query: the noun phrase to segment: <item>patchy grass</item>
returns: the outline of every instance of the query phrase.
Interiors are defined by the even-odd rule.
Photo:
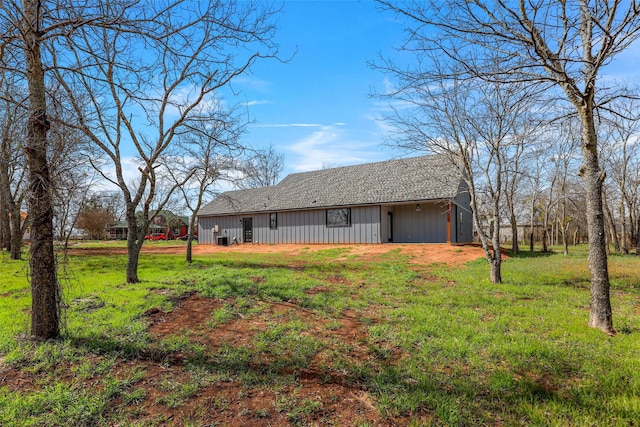
[[[588,327],[589,281],[585,248],[573,248],[572,254],[528,254],[509,258],[503,266],[504,285],[489,284],[487,262],[481,259],[464,265],[416,264],[415,259],[397,250],[375,257],[362,256],[349,248],[341,247],[327,250],[302,250],[296,254],[232,252],[202,256],[187,266],[180,255],[146,254],[141,258],[140,284],[126,285],[123,274],[126,258],[120,255],[71,255],[63,273],[65,310],[64,338],[56,342],[35,343],[25,338],[30,304],[25,262],[2,260],[0,271],[0,425],[108,426],[113,425],[360,425],[635,425],[640,417],[640,257],[611,255],[610,267],[616,336],[610,337]]]

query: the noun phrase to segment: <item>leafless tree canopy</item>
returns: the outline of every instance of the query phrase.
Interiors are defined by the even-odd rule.
[[[263,150],[251,151],[247,160],[243,161],[239,168],[242,175],[238,185],[243,188],[256,188],[272,186],[277,184],[281,174],[284,169],[284,154],[277,151],[272,144],[267,149]]]
[[[171,150],[171,154],[162,158],[162,163],[171,182],[176,184],[184,181],[184,177],[190,177],[184,184],[178,186],[181,203],[185,205],[190,213],[190,217],[187,241],[186,258],[187,262],[192,262],[192,244],[197,226],[196,217],[204,202],[215,194],[216,184],[233,182],[238,171],[237,160],[245,150],[240,138],[246,127],[246,121],[236,108],[225,108],[219,103],[215,103],[208,106],[207,111],[203,113],[203,117],[208,115],[208,120],[200,120],[189,123],[189,131],[181,135],[177,145]]]
[[[29,173],[27,190],[31,231],[32,333],[39,338],[53,338],[59,335],[59,290],[53,253],[54,215],[53,189],[48,155],[53,116],[47,103],[47,88],[60,89],[64,95],[64,125],[85,135],[103,156],[110,170],[96,158],[91,159],[102,176],[120,189],[127,208],[126,216],[129,226],[127,281],[137,283],[137,263],[151,207],[160,207],[170,198],[171,189],[163,194],[163,200],[157,201],[158,184],[156,173],[159,158],[179,134],[187,131],[187,123],[201,119],[200,107],[216,98],[217,91],[248,70],[257,59],[277,56],[277,48],[272,41],[275,29],[273,18],[278,11],[267,2],[258,0],[238,1],[211,0],[202,2],[139,0],[90,0],[79,3],[71,0],[4,0],[0,5],[0,85],[6,87],[9,80],[25,91],[24,97],[15,101],[29,107],[23,148]],[[134,158],[138,166],[139,178],[132,180],[126,176],[127,158]],[[142,210],[144,220],[139,227],[135,214],[137,209]]]
[[[219,90],[247,71],[258,58],[275,57],[278,48],[271,42],[275,29],[272,19],[276,12],[265,1],[232,2],[212,0],[205,3],[139,1],[110,3],[102,7],[115,20],[109,25],[84,25],[58,38],[50,46],[54,74],[71,100],[70,104],[76,116],[75,126],[86,134],[104,156],[105,162],[96,166],[104,178],[120,189],[127,206],[126,220],[129,224],[127,282],[137,282],[138,257],[150,219],[150,212],[164,207],[177,187],[184,184],[187,178],[168,188],[160,179],[160,159],[183,134],[190,132],[195,123],[208,120],[205,106],[216,102]],[[133,158],[139,175],[133,182],[127,172]],[[136,218],[136,211],[142,211],[142,222]]]
[[[21,259],[22,242],[25,224],[22,220],[21,210],[26,193],[26,178],[27,170],[24,166],[24,157],[22,146],[26,130],[27,110],[21,105],[20,101],[24,95],[14,84],[14,82],[8,79],[10,73],[4,73],[2,79],[3,83],[0,87],[2,94],[0,102],[0,237],[1,247],[8,250],[12,259]]]
[[[407,42],[401,49],[413,56],[413,65],[408,67],[390,60],[382,60],[380,66],[411,85],[401,85],[396,92],[404,94],[442,79],[475,79],[502,84],[509,82],[525,83],[541,87],[562,109],[562,103],[570,105],[581,124],[581,141],[582,163],[580,171],[585,186],[591,281],[591,305],[589,325],[609,333],[613,332],[609,291],[604,215],[602,194],[604,175],[600,165],[596,119],[598,109],[607,106],[617,93],[615,88],[602,87],[600,78],[605,67],[640,37],[640,5],[636,1],[580,0],[562,2],[543,0],[537,2],[515,1],[511,2],[471,0],[397,2],[378,0],[383,8],[394,12],[407,20]],[[440,57],[444,67],[433,67],[433,57]]]

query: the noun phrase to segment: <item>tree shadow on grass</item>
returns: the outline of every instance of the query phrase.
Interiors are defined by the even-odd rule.
[[[557,254],[557,252],[551,251],[545,251],[547,252],[539,251],[524,251],[520,250],[517,254],[514,254],[510,251],[508,251],[509,257],[516,259],[542,258],[549,257],[553,255]]]
[[[548,422],[559,423],[572,421],[565,414],[583,414],[605,420],[605,416],[598,418],[598,388],[593,386],[588,394],[571,392],[581,388],[580,362],[553,352],[536,357],[526,352],[516,356],[515,365],[504,365],[491,368],[477,368],[466,366],[462,360],[444,358],[442,362],[428,362],[418,356],[378,358],[373,352],[363,359],[327,359],[321,366],[314,362],[317,353],[310,353],[302,358],[300,354],[279,354],[270,348],[259,350],[246,345],[235,346],[225,345],[203,351],[200,347],[188,345],[178,348],[165,348],[150,336],[111,337],[104,334],[93,337],[69,336],[71,344],[94,354],[117,358],[134,367],[160,366],[166,375],[184,375],[185,369],[209,373],[216,381],[234,381],[250,394],[252,389],[279,386],[283,393],[291,388],[298,390],[313,384],[317,387],[336,385],[343,387],[346,394],[362,391],[369,395],[379,412],[403,425],[409,420],[424,417],[436,424],[455,425],[504,424],[534,423],[532,408],[539,407],[541,411],[550,411]],[[549,366],[556,367],[549,372]]]

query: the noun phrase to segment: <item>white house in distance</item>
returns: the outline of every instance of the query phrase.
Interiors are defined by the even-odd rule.
[[[258,243],[263,244],[297,243],[301,244],[410,243],[463,243],[472,241],[472,218],[469,195],[462,177],[442,156],[422,156],[360,165],[334,168],[288,175],[276,186],[225,192],[201,209],[198,215],[200,244]]]

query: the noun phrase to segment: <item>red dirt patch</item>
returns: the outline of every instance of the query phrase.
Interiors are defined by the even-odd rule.
[[[379,259],[390,252],[397,251],[410,257],[412,263],[426,265],[434,263],[442,263],[453,265],[465,263],[484,256],[483,249],[475,245],[423,244],[391,244],[349,245],[329,245],[321,244],[313,245],[291,244],[268,245],[258,244],[247,244],[227,246],[207,245],[193,245],[193,256],[209,254],[233,252],[250,253],[281,253],[285,255],[297,255],[302,253],[339,248],[343,248],[347,251],[346,255],[354,255],[362,260]],[[123,255],[127,253],[125,247],[99,248],[93,248],[73,247],[67,252],[71,255]],[[180,243],[173,245],[154,245],[154,242],[148,242],[142,247],[142,252],[146,254],[185,254],[185,245]],[[343,254],[342,259],[346,259]]]
[[[6,367],[3,358],[0,358],[0,385],[8,387],[9,390],[13,391],[29,389],[33,388],[35,380],[33,375],[26,372],[20,369],[16,369],[11,367]]]
[[[167,408],[165,403],[170,393],[166,388],[166,382],[189,383],[191,375],[183,366],[184,358],[182,354],[162,363],[144,362],[145,375],[141,383],[146,393],[146,399],[135,406],[140,420],[155,420],[162,415],[168,425],[181,426],[190,419],[209,425],[241,426],[308,425],[349,425],[366,421],[376,426],[390,426],[399,424],[378,413],[363,385],[343,371],[326,371],[338,345],[349,363],[364,363],[373,357],[366,343],[368,339],[366,328],[357,320],[356,313],[348,310],[330,325],[326,318],[289,302],[257,302],[259,310],[253,310],[251,314],[236,317],[226,322],[211,325],[212,312],[226,305],[233,305],[233,300],[224,301],[189,294],[177,302],[173,310],[167,313],[160,310],[151,311],[146,314],[151,324],[149,330],[154,340],[158,341],[174,336],[185,336],[188,330],[189,341],[204,345],[208,354],[214,354],[221,346],[236,347],[249,345],[257,333],[265,331],[276,321],[297,320],[307,327],[300,333],[321,341],[324,346],[314,355],[310,364],[301,368],[286,369],[273,375],[292,376],[293,380],[272,390],[262,387],[248,388],[236,380],[216,381],[198,390],[197,394],[187,399],[177,408]],[[394,348],[390,360],[397,360],[402,357],[402,353]],[[132,361],[125,363],[132,368],[140,363]]]
[[[120,359],[112,375],[123,380],[137,377],[128,390],[142,393],[133,401],[124,393],[113,399],[106,413],[145,425],[179,426],[192,425],[259,426],[308,425],[355,425],[389,426],[428,423],[429,415],[421,412],[395,419],[377,410],[365,382],[355,372],[384,364],[395,364],[405,356],[400,350],[372,340],[361,317],[368,317],[367,322],[375,322],[379,314],[371,307],[363,312],[345,311],[338,318],[321,315],[290,302],[253,301],[251,310],[241,310],[233,299],[221,300],[190,293],[177,300],[171,312],[153,308],[146,313],[153,352],[129,359]],[[454,246],[442,244],[326,245],[244,245],[227,247],[200,245],[194,246],[194,256],[228,252],[296,254],[343,247],[339,257],[345,261],[382,261],[393,252],[409,257],[412,263],[419,265],[438,263],[457,265],[483,256],[482,249],[474,246]],[[267,351],[255,351],[259,334],[288,323],[301,324],[300,336],[318,345],[302,365],[291,362],[287,367],[274,363],[275,356]],[[326,283],[306,291],[310,295],[331,291],[332,286],[360,286],[347,280],[337,272],[321,280]],[[33,383],[29,375],[18,369],[0,369],[0,379],[28,387]],[[151,242],[142,247],[145,254],[184,254],[184,244],[156,245]],[[97,255],[126,254],[126,248],[80,248],[70,250],[71,255]],[[220,359],[222,349],[243,350],[252,352],[248,362],[230,360],[228,369]],[[251,383],[251,373],[275,378],[271,388],[259,380],[255,385]],[[225,307],[232,317],[215,323],[213,313]],[[173,342],[185,347],[165,349]],[[197,384],[191,392],[184,391],[189,384]],[[296,354],[292,354],[287,361],[295,360]],[[242,374],[249,374],[249,380],[244,380]],[[293,260],[294,267],[303,261]]]
[[[316,295],[321,293],[330,292],[331,290],[332,289],[326,286],[316,286],[305,291],[305,294],[310,295]]]
[[[232,246],[200,245],[194,248],[194,254],[201,254],[235,252],[258,253],[279,253],[295,255],[308,251],[317,251],[338,248],[346,248],[348,255],[355,255],[359,258],[369,259],[381,256],[397,250],[402,254],[410,256],[412,262],[419,264],[443,263],[450,264],[461,264],[484,256],[482,249],[473,245],[423,244],[386,244],[354,245],[311,245],[289,244],[273,245],[245,244]]]

